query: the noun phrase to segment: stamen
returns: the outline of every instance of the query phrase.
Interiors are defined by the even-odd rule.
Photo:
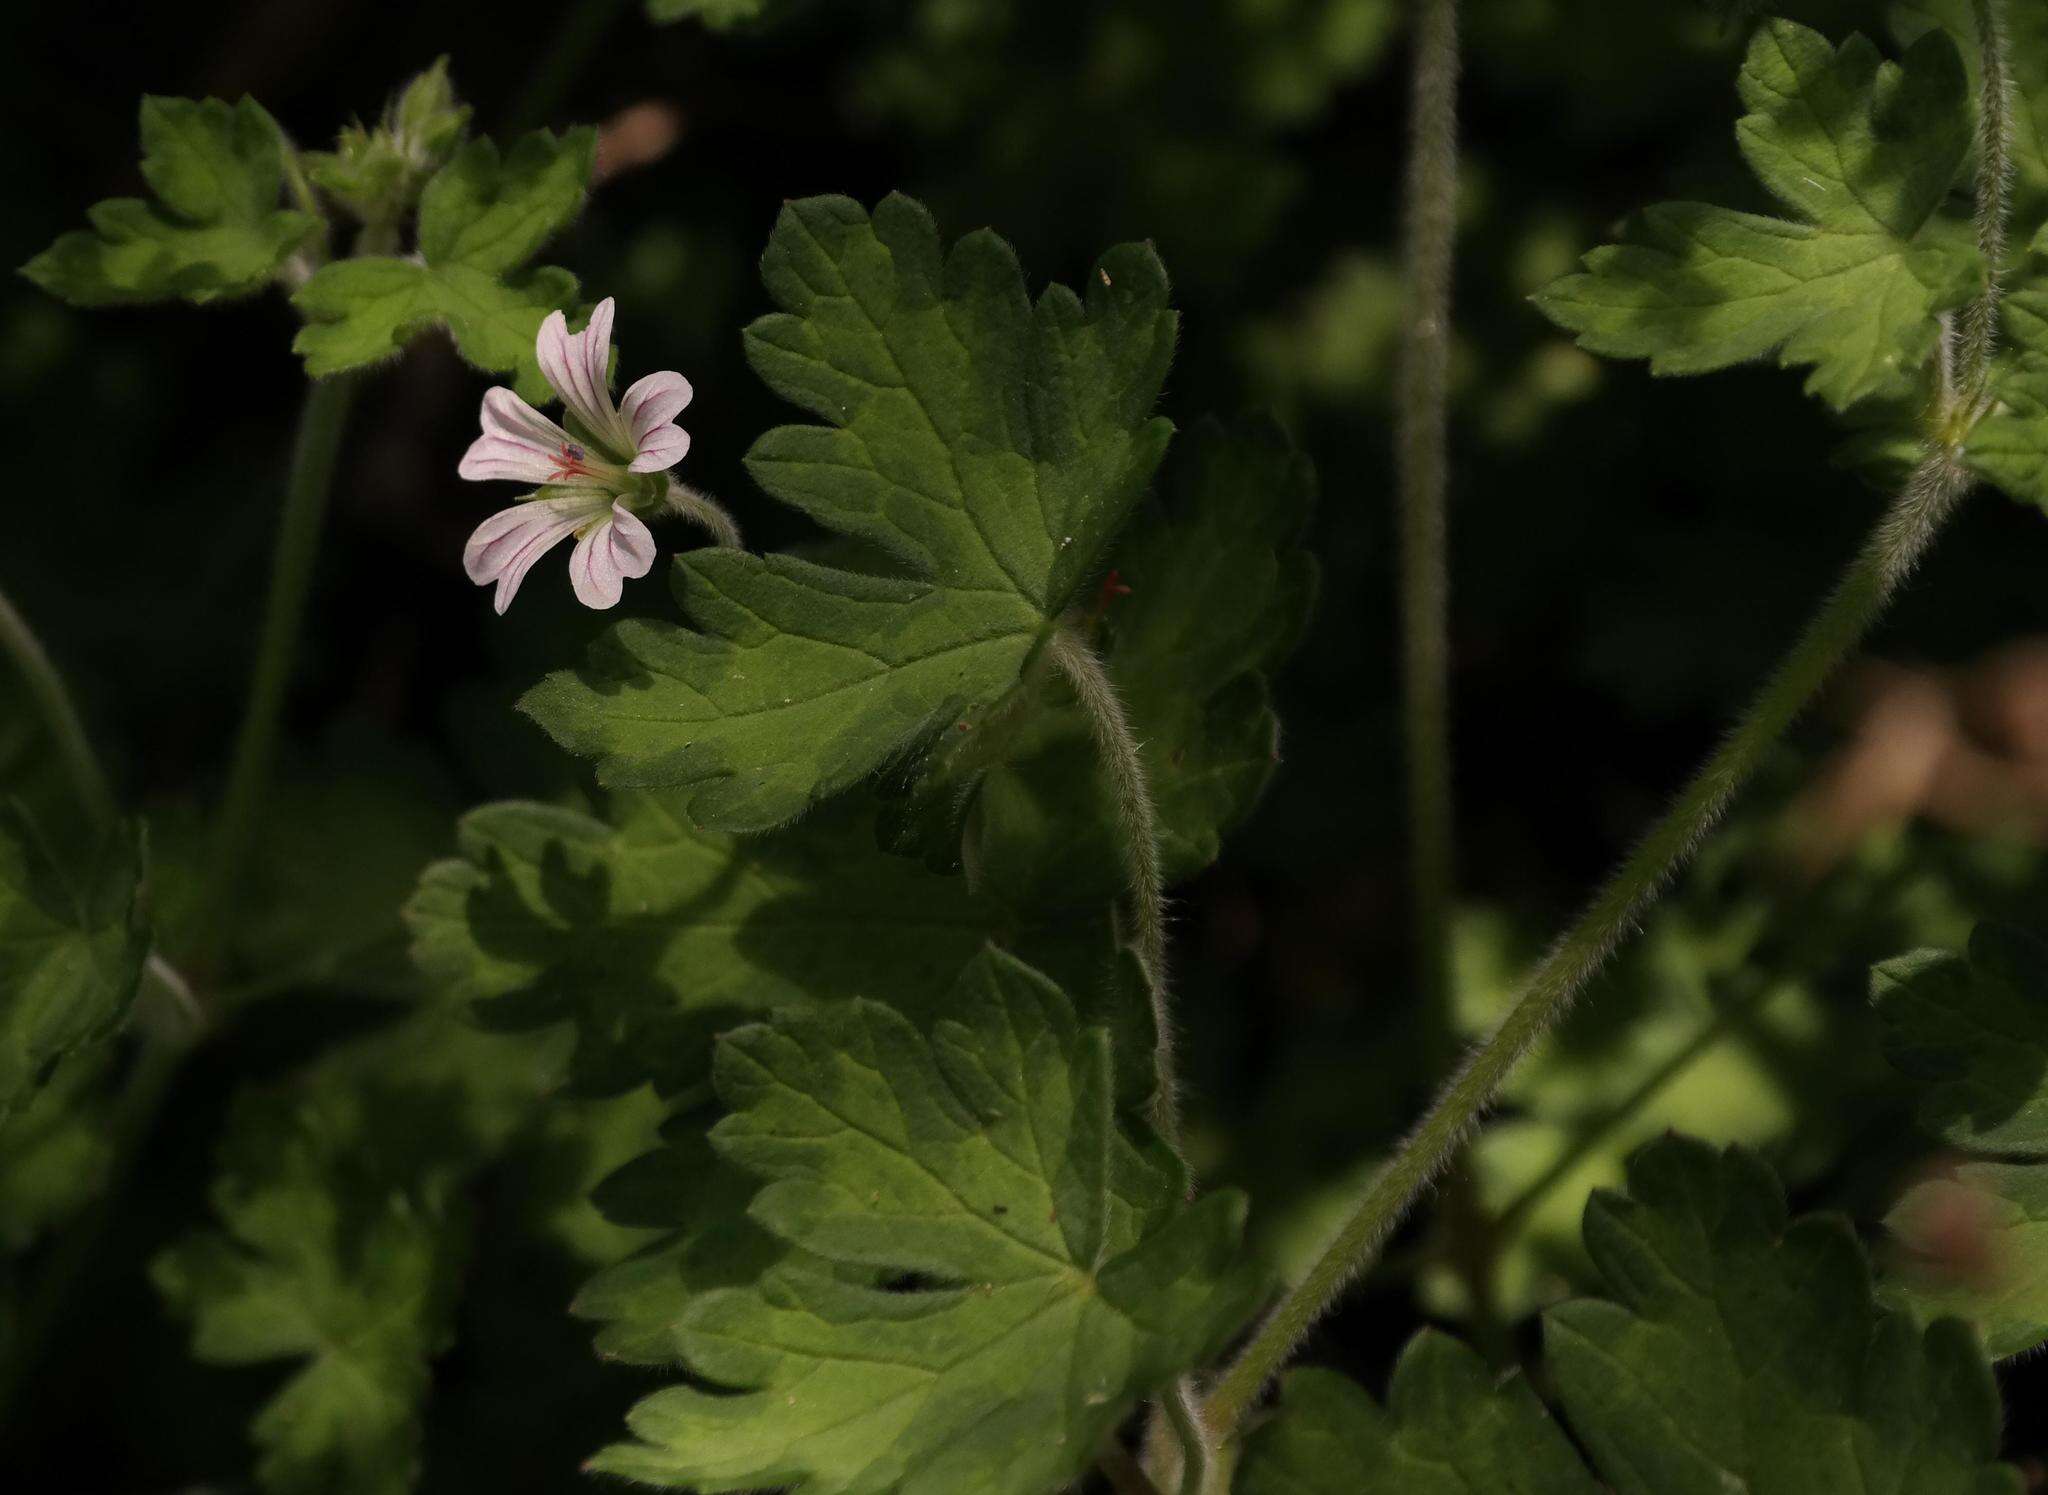
[[[557,480],[580,476],[590,476],[592,471],[585,465],[588,454],[582,446],[574,443],[562,443],[558,457],[554,459],[556,468],[554,476]]]

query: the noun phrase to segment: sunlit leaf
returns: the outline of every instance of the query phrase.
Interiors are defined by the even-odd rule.
[[[762,266],[781,311],[748,329],[748,355],[771,387],[828,423],[777,428],[756,442],[747,464],[761,486],[834,530],[890,555],[903,574],[884,575],[723,548],[680,557],[674,586],[691,627],[652,621],[621,622],[600,641],[583,670],[550,676],[521,703],[561,744],[596,760],[600,779],[615,786],[680,788],[699,824],[752,831],[782,823],[911,749],[962,713],[1009,692],[1058,618],[1094,580],[1104,551],[1151,479],[1172,428],[1151,412],[1172,353],[1176,324],[1162,267],[1148,246],[1112,249],[1088,275],[1085,300],[1057,285],[1032,304],[1014,254],[991,232],[975,232],[944,253],[931,217],[905,197],[889,197],[871,215],[847,198],[812,198],[784,207]]]
[[[1962,226],[1935,217],[1968,152],[1972,129],[1966,78],[1954,44],[1944,33],[1925,36],[1895,65],[1859,35],[1834,48],[1821,35],[1790,21],[1772,19],[1758,29],[1738,84],[1749,113],[1737,127],[1744,156],[1760,180],[1799,216],[1775,219],[1686,201],[1651,207],[1630,221],[1620,243],[1590,253],[1585,272],[1561,280],[1537,296],[1538,305],[1593,353],[1650,359],[1654,373],[1703,373],[1776,353],[1782,365],[1813,365],[1807,388],[1838,409],[1905,385],[1934,351],[1937,312],[1962,304],[1982,276]]]
[[[22,273],[48,291],[76,305],[99,306],[182,298],[197,303],[255,293],[271,282],[285,263],[321,226],[312,214],[281,208],[283,143],[277,124],[261,106],[246,96],[238,103],[145,96],[141,106],[142,172],[156,196],[151,200],[119,198],[99,202],[88,213],[93,228],[67,233],[25,266]]]
[[[629,1417],[637,1441],[600,1452],[593,1467],[654,1484],[700,1489],[794,1486],[816,1495],[855,1490],[1040,1495],[1074,1477],[1138,1399],[1211,1355],[1256,1302],[1257,1283],[1234,1263],[1244,1202],[1226,1193],[1185,1204],[1186,1174],[1153,1139],[1116,1122],[1108,1033],[1079,1026],[1067,998],[1041,976],[993,951],[970,967],[953,1005],[958,1017],[922,1033],[892,1009],[865,999],[738,1030],[720,1043],[717,1085],[731,1113],[711,1134],[721,1155],[768,1182],[748,1214],[794,1252],[751,1285],[691,1295],[670,1329],[676,1353],[696,1380],[647,1397]]]

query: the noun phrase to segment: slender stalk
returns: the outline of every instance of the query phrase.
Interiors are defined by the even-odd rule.
[[[304,621],[318,544],[348,412],[356,393],[356,380],[347,376],[313,381],[303,406],[272,563],[271,583],[248,697],[238,735],[195,924],[197,949],[203,959],[217,956],[231,924],[230,911],[239,895],[253,836],[268,792],[281,721]]]
[[[708,531],[718,546],[737,549],[744,547],[739,527],[729,511],[706,493],[670,477],[666,502],[675,513],[700,525]]]
[[[116,801],[67,688],[40,641],[4,592],[0,592],[0,648],[12,659],[43,718],[60,759],[91,825],[102,830],[112,825],[117,815]]]
[[[1978,116],[1978,164],[1975,219],[1977,242],[1985,267],[1985,289],[1963,316],[1960,357],[1965,374],[1962,417],[1973,422],[1986,396],[1999,320],[2007,242],[2012,174],[2012,88],[2003,0],[1973,0],[1981,54],[1981,86]]]
[[[1456,1031],[1449,1010],[1449,933],[1454,893],[1454,832],[1449,687],[1447,524],[1447,395],[1457,183],[1456,106],[1459,69],[1456,0],[1424,0],[1415,42],[1406,187],[1406,268],[1408,312],[1396,414],[1405,741],[1412,906],[1418,991],[1436,1049],[1449,1055]]]
[[[1207,1426],[1200,1397],[1191,1382],[1185,1378],[1175,1384],[1162,1401],[1166,1416],[1180,1444],[1182,1459],[1179,1495],[1207,1495],[1214,1461],[1214,1441]]]
[[[1116,794],[1120,836],[1130,886],[1136,948],[1150,985],[1156,1029],[1158,1089],[1154,1102],[1154,1125],[1178,1152],[1180,1136],[1175,1048],[1167,983],[1165,904],[1156,816],[1142,754],[1113,681],[1086,639],[1070,627],[1060,626],[1046,645],[1048,657],[1071,685],[1087,719],[1097,749],[1110,772]]]
[[[1393,1227],[1445,1165],[1519,1061],[1560,1018],[1647,907],[1721,817],[1734,795],[1862,637],[1925,553],[1969,486],[1969,475],[1951,448],[1931,450],[1883,516],[1835,588],[1723,743],[1704,763],[1673,805],[1537,966],[1505,1019],[1469,1056],[1389,1162],[1372,1180],[1353,1213],[1299,1284],[1287,1294],[1213,1392],[1208,1408],[1218,1437],[1229,1435],[1261,1389],[1350,1280],[1371,1262]]]
[[[1076,627],[1063,623],[1050,637],[1044,654],[1070,684],[1087,720],[1097,751],[1110,772],[1117,803],[1119,839],[1125,857],[1137,950],[1150,992],[1155,1029],[1155,1068],[1157,1083],[1152,1110],[1154,1126],[1177,1155],[1182,1149],[1176,1054],[1168,980],[1164,890],[1156,812],[1141,750],[1115,685],[1098,655]],[[1182,1449],[1181,1495],[1204,1495],[1214,1444],[1205,1426],[1200,1399],[1191,1382],[1183,1378],[1162,1396],[1160,1406]]]
[[[1097,1466],[1104,1475],[1116,1495],[1161,1495],[1161,1491],[1127,1450],[1113,1438],[1107,1441],[1097,1457]]]

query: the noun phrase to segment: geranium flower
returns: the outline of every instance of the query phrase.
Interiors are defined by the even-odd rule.
[[[578,540],[570,559],[571,584],[579,601],[595,610],[613,607],[621,599],[624,579],[645,576],[655,560],[656,543],[641,514],[667,503],[671,484],[663,474],[689,451],[690,436],[673,422],[693,397],[690,384],[681,374],[666,370],[639,379],[615,406],[607,380],[615,302],[608,297],[597,305],[584,332],[570,334],[562,311],[549,314],[539,329],[535,351],[543,374],[564,405],[573,429],[558,424],[504,386],[486,391],[480,413],[481,434],[458,465],[461,478],[480,481],[507,480],[539,485],[517,503],[480,523],[464,549],[465,572],[477,585],[496,584],[494,608],[503,615],[531,566],[545,553],[573,533]]]

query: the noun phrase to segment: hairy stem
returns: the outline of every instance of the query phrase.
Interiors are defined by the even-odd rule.
[[[728,510],[704,492],[671,477],[668,484],[667,501],[672,511],[706,529],[720,547],[743,549],[743,540],[737,523]]]
[[[117,812],[116,801],[65,683],[30,626],[4,593],[0,591],[0,647],[13,662],[40,713],[88,821],[94,828],[103,830],[113,825]]]
[[[1406,201],[1406,271],[1408,308],[1396,413],[1405,744],[1411,890],[1418,992],[1436,1048],[1448,1055],[1455,1030],[1449,1013],[1448,968],[1454,873],[1446,541],[1447,388],[1457,183],[1456,106],[1459,63],[1456,0],[1424,0],[1414,47]]]
[[[1132,732],[1121,698],[1100,659],[1080,632],[1063,625],[1054,632],[1046,647],[1051,661],[1071,685],[1087,719],[1096,748],[1109,771],[1116,794],[1119,836],[1129,881],[1136,948],[1150,986],[1157,1034],[1156,1061],[1158,1083],[1153,1112],[1154,1124],[1177,1152],[1180,1147],[1177,1075],[1167,976],[1164,894],[1156,816],[1140,746]]]
[[[1974,0],[1984,51],[1977,205],[1978,244],[1988,260],[1986,289],[1966,313],[1956,356],[1956,395],[1944,397],[1925,454],[1822,606],[1716,751],[1703,764],[1667,812],[1532,971],[1506,1018],[1469,1055],[1389,1162],[1373,1176],[1358,1204],[1302,1280],[1285,1295],[1217,1386],[1209,1401],[1211,1429],[1219,1443],[1228,1440],[1257,1396],[1350,1281],[1371,1263],[1400,1218],[1444,1168],[1521,1059],[1568,1011],[1574,999],[1722,816],[1735,794],[1868,630],[1927,551],[1971,485],[1959,442],[1982,408],[1996,349],[2000,283],[2010,191],[2010,83],[2000,0]]]
[[[1097,1457],[1097,1465],[1116,1495],[1161,1495],[1159,1488],[1145,1472],[1136,1459],[1112,1437],[1104,1446]]]
[[[2006,257],[2012,174],[2012,87],[2003,0],[1973,0],[1981,52],[1981,92],[1978,113],[1978,165],[1975,214],[1977,244],[1985,266],[1986,283],[1980,296],[1964,311],[1960,355],[1965,378],[1961,392],[1964,418],[1973,421],[1986,395],[1999,321],[2004,261]]]
[[[217,957],[228,932],[255,830],[268,792],[279,731],[305,615],[320,535],[347,415],[356,393],[356,381],[347,376],[313,381],[303,405],[272,562],[271,581],[253,674],[211,850],[208,873],[195,924],[198,951],[205,958]]]
[[[1208,1495],[1213,1464],[1214,1441],[1207,1426],[1200,1396],[1191,1381],[1185,1378],[1175,1384],[1163,1399],[1165,1414],[1178,1440],[1182,1455],[1179,1495]]]
[[[1577,995],[1722,815],[1733,796],[1862,637],[1925,553],[1969,486],[1969,475],[1952,448],[1930,450],[1865,542],[1843,577],[1722,744],[1703,764],[1672,806],[1535,968],[1507,1016],[1471,1053],[1388,1163],[1374,1176],[1353,1212],[1299,1284],[1285,1296],[1209,1398],[1212,1425],[1219,1439],[1230,1435],[1261,1390],[1349,1282],[1370,1264],[1394,1226],[1444,1167],[1517,1064],[1566,1012]]]
[[[1077,628],[1063,623],[1046,643],[1046,655],[1071,686],[1089,724],[1097,752],[1108,769],[1115,792],[1120,844],[1125,858],[1136,946],[1150,992],[1155,1029],[1155,1091],[1152,1109],[1153,1124],[1176,1154],[1182,1153],[1176,1056],[1169,988],[1165,925],[1165,900],[1156,813],[1143,756],[1120,697],[1100,657]],[[1182,1495],[1203,1495],[1213,1444],[1205,1428],[1199,1397],[1190,1382],[1183,1378],[1161,1398],[1162,1410],[1182,1448]]]

